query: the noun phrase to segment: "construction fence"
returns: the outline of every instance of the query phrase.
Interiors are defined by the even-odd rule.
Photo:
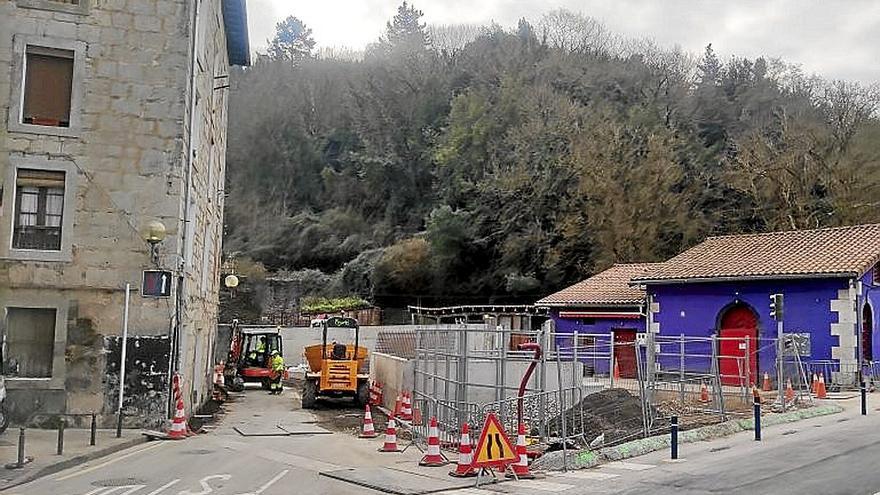
[[[459,439],[461,425],[466,422],[478,430],[489,411],[494,412],[510,434],[515,436],[520,420],[525,424],[531,441],[551,450],[615,445],[637,438],[668,432],[672,415],[678,417],[681,429],[695,428],[751,414],[752,385],[761,386],[766,359],[782,371],[786,383],[791,380],[793,398],[783,398],[780,407],[793,407],[810,402],[810,378],[815,370],[823,369],[827,376],[845,372],[831,363],[806,361],[798,353],[783,354],[782,362],[776,361],[777,343],[775,339],[703,337],[638,334],[634,340],[618,339],[614,334],[556,333],[549,324],[538,330],[516,330],[486,325],[433,325],[378,336],[383,351],[411,362],[413,406],[417,412],[413,427],[414,437],[426,438],[428,418],[437,417],[442,446],[453,450]],[[520,348],[528,342],[540,345],[541,353]],[[764,394],[772,402],[778,394],[774,375],[773,391]],[[529,378],[520,390],[521,382],[530,369]]]

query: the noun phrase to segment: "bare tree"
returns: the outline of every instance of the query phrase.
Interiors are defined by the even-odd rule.
[[[564,9],[557,9],[544,15],[538,23],[539,31],[550,46],[562,50],[574,53],[607,53],[612,51],[615,40],[615,36],[599,21],[591,17]]]
[[[429,36],[432,48],[439,52],[445,52],[448,54],[454,54],[461,50],[464,46],[473,41],[488,30],[487,26],[475,24],[444,24],[442,25],[429,25],[427,29]]]

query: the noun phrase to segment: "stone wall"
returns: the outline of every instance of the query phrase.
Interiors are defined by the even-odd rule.
[[[107,358],[104,338],[121,334],[125,283],[140,288],[143,270],[154,268],[141,231],[150,220],[159,220],[167,227],[167,237],[159,246],[159,265],[183,278],[168,299],[145,298],[136,292],[131,297],[130,336],[172,336],[179,288],[182,308],[179,370],[183,374],[188,408],[206,397],[216,317],[225,158],[226,90],[213,89],[226,84],[227,63],[225,37],[220,20],[220,0],[201,0],[199,62],[196,66],[196,134],[192,172],[188,171],[192,3],[185,0],[88,0],[79,13],[60,8],[51,0],[11,0],[0,2],[0,184],[0,303],[5,307],[56,307],[60,324],[56,328],[56,364],[51,380],[9,379],[10,400],[19,403],[21,415],[34,407],[54,412],[114,414],[111,406],[105,403]],[[66,172],[66,193],[61,252],[48,257],[10,249],[16,167],[47,167]],[[75,51],[72,119],[70,129],[21,126],[16,109],[21,83],[22,46],[31,45],[69,48]],[[153,417],[157,408],[147,407],[143,411]],[[191,208],[185,206],[188,188]]]

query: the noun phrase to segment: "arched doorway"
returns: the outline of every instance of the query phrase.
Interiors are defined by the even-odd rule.
[[[719,370],[723,385],[739,386],[748,385],[756,383],[758,371],[757,339],[758,333],[758,319],[756,314],[748,305],[737,303],[725,309],[721,316],[719,323],[719,342],[718,346],[719,358]]]
[[[863,308],[862,325],[862,356],[865,361],[873,361],[873,313],[870,304],[865,304]]]

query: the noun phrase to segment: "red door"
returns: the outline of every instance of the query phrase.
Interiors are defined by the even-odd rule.
[[[757,329],[757,317],[751,309],[745,306],[735,306],[726,312],[721,321],[721,326],[719,334],[719,371],[723,385],[740,386],[756,383],[758,368],[756,347]]]
[[[621,378],[636,378],[637,374],[637,364],[635,350],[636,330],[632,329],[614,329],[614,358],[619,370]]]
[[[869,361],[873,361],[873,338],[872,334],[873,324],[871,307],[866,304],[863,309],[863,317],[862,322],[863,326],[862,331],[862,337],[863,347],[862,351],[864,360]]]

